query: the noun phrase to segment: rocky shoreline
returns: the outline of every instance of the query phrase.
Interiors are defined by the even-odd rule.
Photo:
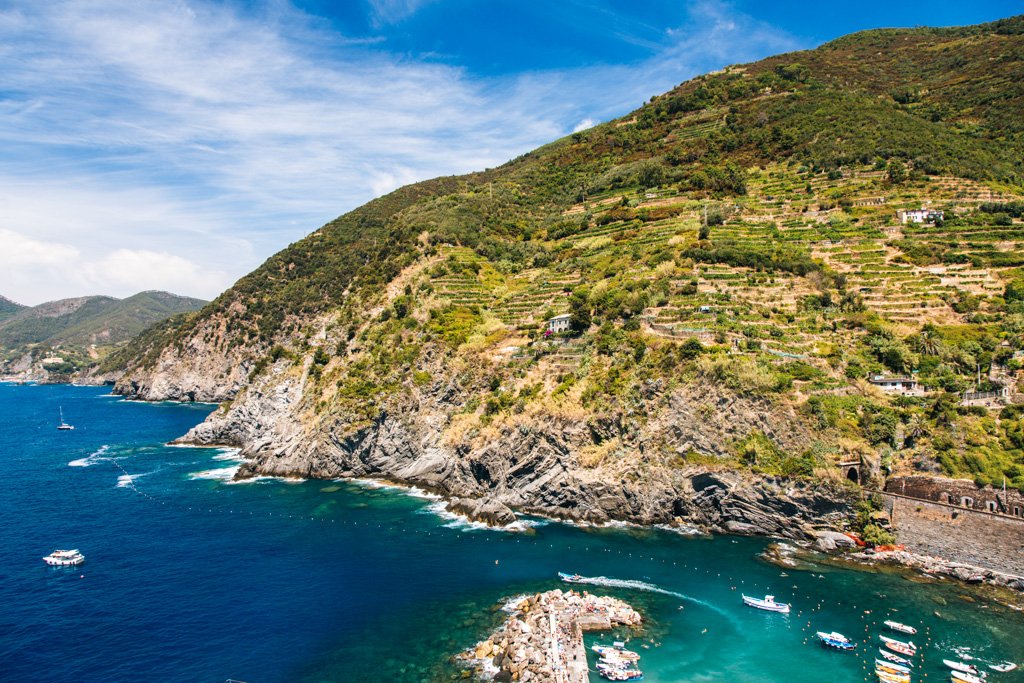
[[[818,544],[780,542],[769,545],[761,555],[762,560],[787,569],[801,569],[821,563],[863,570],[877,570],[887,568],[925,579],[929,578],[938,581],[952,581],[977,587],[984,586],[999,593],[993,596],[1000,602],[1015,609],[1024,609],[1024,577],[1017,576],[943,558],[913,553],[902,549],[884,550],[858,549],[845,544],[825,550]]]
[[[606,630],[619,626],[638,628],[642,625],[642,616],[626,603],[615,598],[556,589],[518,600],[507,609],[512,613],[491,636],[459,656],[478,677],[502,682],[515,681],[543,683],[584,683],[589,679],[586,653],[583,643],[583,631]]]
[[[955,580],[970,584],[983,584],[1010,589],[1019,592],[1024,592],[1024,577],[1017,576],[949,560],[943,558],[912,553],[905,550],[890,550],[884,551],[854,553],[844,556],[855,562],[862,564],[891,564],[915,570],[923,574]]]

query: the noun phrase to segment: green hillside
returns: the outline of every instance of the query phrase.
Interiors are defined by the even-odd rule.
[[[217,349],[245,349],[254,366],[251,381],[280,359],[310,360],[305,400],[311,415],[330,415],[338,432],[360,429],[387,410],[397,410],[437,379],[438,358],[458,359],[459,377],[445,375],[469,394],[448,426],[452,438],[483,434],[547,412],[619,427],[614,443],[601,436],[579,459],[597,468],[646,425],[659,422],[673,387],[702,385],[768,401],[814,435],[796,451],[764,432],[739,433],[714,462],[769,473],[817,476],[838,460],[863,459],[889,470],[935,471],[1024,487],[1024,424],[1017,406],[991,410],[961,404],[963,390],[1007,390],[1015,402],[1024,323],[1024,16],[975,27],[868,31],[841,38],[814,50],[787,54],[692,79],[622,118],[559,140],[489,171],[409,185],[345,215],[272,257],[198,314],[161,327],[118,356],[135,378],[150,372],[161,352],[179,353],[191,339],[216,340]],[[914,376],[923,396],[887,396],[865,380],[874,373]],[[709,455],[692,449],[683,455],[644,453],[664,465],[707,462]],[[545,320],[558,313],[570,313],[573,331],[546,341]],[[941,221],[902,223],[896,211],[923,208],[944,212]]]
[[[134,337],[153,323],[182,312],[198,310],[205,302],[164,292],[148,291],[124,299],[102,296],[83,297],[49,302],[33,307],[22,307],[15,314],[0,322],[0,348],[5,358],[10,359],[31,351],[38,355],[60,350],[75,367],[84,364]]]
[[[0,296],[0,322],[14,315],[25,308],[24,306],[8,299],[6,297]]]

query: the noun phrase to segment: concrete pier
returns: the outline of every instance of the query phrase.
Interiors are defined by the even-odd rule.
[[[583,632],[593,630],[607,630],[617,625],[640,626],[641,616],[627,604],[614,598],[569,591],[554,590],[524,599],[512,608],[510,616],[498,631],[463,656],[475,665],[478,671],[492,673],[495,681],[517,681],[541,683],[588,683],[589,675]]]

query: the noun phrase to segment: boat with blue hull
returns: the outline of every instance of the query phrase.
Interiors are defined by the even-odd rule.
[[[842,651],[849,651],[855,649],[856,645],[841,633],[835,632],[822,632],[818,631],[816,635],[823,646]]]

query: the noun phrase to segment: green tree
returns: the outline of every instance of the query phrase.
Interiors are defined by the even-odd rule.
[[[890,159],[886,168],[886,176],[888,181],[893,184],[900,184],[906,181],[908,176],[905,165],[899,159]]]
[[[590,305],[586,294],[581,292],[573,292],[569,299],[570,315],[570,325],[573,331],[581,334],[590,328],[592,321]]]
[[[1004,298],[1007,302],[1024,301],[1024,278],[1017,278],[1007,283],[1004,292]]]

